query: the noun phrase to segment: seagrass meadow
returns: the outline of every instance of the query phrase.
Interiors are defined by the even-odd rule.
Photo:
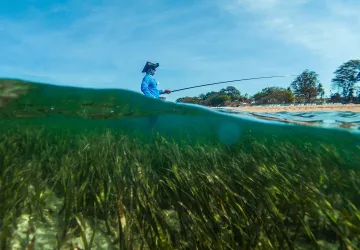
[[[344,129],[329,129],[279,123],[232,116],[194,106],[153,100],[132,92],[120,90],[100,90],[63,87],[1,78],[0,83],[0,249],[360,249],[360,136],[358,132]]]

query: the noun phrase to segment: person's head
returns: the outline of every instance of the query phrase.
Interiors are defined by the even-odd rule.
[[[159,67],[159,63],[153,64],[155,63],[147,62],[142,72],[145,73],[152,75],[154,75],[156,72],[156,68]]]
[[[153,76],[156,72],[156,68],[152,68],[154,67],[150,68],[145,72],[148,74],[152,75]]]

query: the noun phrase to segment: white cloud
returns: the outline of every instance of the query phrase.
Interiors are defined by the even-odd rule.
[[[358,14],[355,3],[349,6],[345,5],[338,1],[328,1],[322,6],[320,15],[307,7],[314,1],[304,0],[228,0],[228,6],[219,8],[223,1],[203,1],[190,4],[164,5],[162,1],[146,1],[141,4],[137,2],[124,4],[120,1],[108,1],[102,6],[94,6],[86,2],[71,2],[64,5],[55,5],[50,8],[25,15],[23,19],[3,18],[0,25],[4,39],[0,39],[0,57],[10,59],[0,63],[0,73],[4,76],[20,75],[29,78],[43,79],[49,82],[92,87],[118,87],[139,91],[139,81],[141,81],[141,69],[146,60],[160,61],[161,69],[158,74],[161,87],[173,88],[255,76],[286,74],[293,74],[312,63],[314,58],[328,58],[336,66],[351,55],[359,55],[359,22],[351,21],[356,19]],[[256,82],[242,87],[241,92],[253,93],[263,87],[273,84],[286,86],[290,83],[288,79],[276,81]],[[198,93],[209,90],[205,88],[193,90]],[[304,51],[312,52],[305,55],[298,55]],[[188,92],[179,95],[192,94]]]
[[[341,61],[347,60],[360,55],[360,15],[360,2],[356,2],[345,4],[339,0],[331,0],[325,1],[320,6],[317,1],[301,0],[258,0],[256,1],[246,0],[231,1],[231,5],[224,7],[236,16],[244,10],[251,13],[260,20],[255,24],[257,29],[266,33],[270,36],[288,44],[294,44],[302,46],[310,51],[326,59]]]
[[[185,5],[180,8],[173,8],[170,4],[166,11],[160,11],[156,6],[151,10],[131,6],[127,8],[116,2],[110,2],[103,6],[93,8],[81,6],[73,20],[66,20],[66,24],[55,29],[46,20],[46,16],[70,10],[78,7],[70,5],[53,7],[30,20],[16,20],[8,19],[3,22],[7,35],[15,40],[15,43],[4,42],[8,52],[12,51],[12,57],[18,60],[15,64],[8,63],[0,65],[0,73],[11,75],[19,75],[49,81],[55,83],[69,84],[79,86],[118,87],[139,90],[139,82],[142,76],[140,72],[144,62],[150,60],[158,61],[162,64],[160,74],[168,70],[178,74],[177,78],[163,78],[160,82],[172,82],[177,85],[181,82],[190,85],[196,81],[200,84],[229,77],[243,67],[257,64],[246,58],[246,66],[243,58],[229,57],[229,47],[242,47],[237,41],[239,36],[230,29],[224,31],[223,26],[217,26],[217,18],[199,13],[207,9],[209,5]],[[241,75],[249,72],[241,70]],[[23,57],[25,62],[20,62]]]
[[[360,59],[360,1],[356,0],[325,0],[323,1],[311,0],[228,0],[226,6],[222,5],[222,9],[230,13],[235,21],[242,24],[244,16],[252,20],[252,29],[257,31],[262,40],[276,41],[280,45],[285,48],[277,52],[282,60],[288,60],[290,68],[301,71],[307,68],[316,71],[320,76],[320,80],[323,84],[329,93],[334,72],[338,66],[351,59]],[[294,61],[294,59],[299,59],[302,61]],[[288,66],[282,65],[284,69]]]

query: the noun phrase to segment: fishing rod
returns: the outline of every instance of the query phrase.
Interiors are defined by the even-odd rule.
[[[295,75],[285,75],[281,76],[271,76],[261,77],[247,78],[236,80],[232,80],[228,81],[218,82],[207,84],[199,85],[191,87],[183,88],[170,91],[173,92],[171,93],[175,92],[189,89],[196,88],[204,86],[208,86],[213,85],[225,83],[235,82],[244,81],[260,79],[271,78],[287,77],[292,76],[297,76]]]

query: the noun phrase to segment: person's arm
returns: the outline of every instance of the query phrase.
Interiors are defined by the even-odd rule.
[[[161,90],[157,90],[159,91],[159,95],[163,94],[167,94],[171,93],[171,90],[166,89],[162,90],[164,89],[159,89]],[[157,85],[159,84],[157,83],[156,83]]]
[[[157,98],[153,95],[152,95],[148,88],[149,83],[149,79],[148,77],[144,77],[144,78],[141,85],[141,90],[145,95],[146,96],[154,98]]]
[[[165,89],[164,90],[162,89],[160,90],[159,91],[159,95],[164,94],[170,94],[171,92],[171,90]]]

